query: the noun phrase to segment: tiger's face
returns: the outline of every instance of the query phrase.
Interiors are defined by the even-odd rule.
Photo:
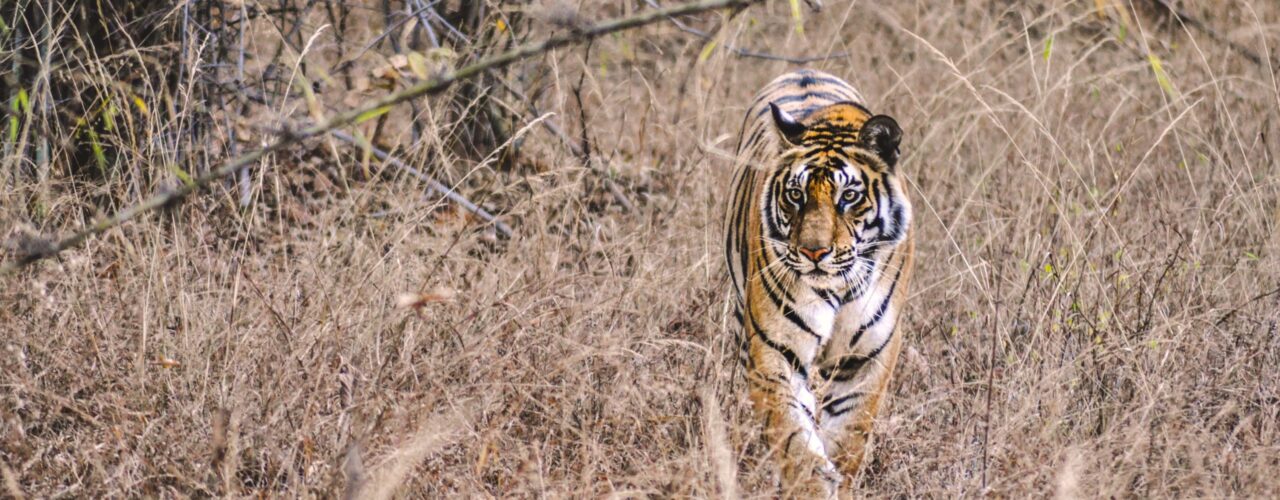
[[[810,286],[828,289],[855,286],[869,278],[877,253],[905,239],[910,208],[894,175],[901,133],[894,119],[883,115],[871,116],[861,107],[847,103],[838,103],[816,111],[801,124],[775,105],[773,109],[775,124],[789,149],[783,155],[762,203],[768,234],[767,240],[778,260]]]

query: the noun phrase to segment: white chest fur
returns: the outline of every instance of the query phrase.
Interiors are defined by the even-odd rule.
[[[845,354],[866,355],[873,352],[885,344],[893,332],[897,312],[888,296],[889,290],[873,288],[854,301],[843,305],[836,314],[834,337],[830,340],[833,344],[827,349]]]

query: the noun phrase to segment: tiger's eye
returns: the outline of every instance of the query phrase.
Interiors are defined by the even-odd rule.
[[[797,188],[791,188],[786,190],[785,195],[788,200],[794,203],[800,203],[804,195],[803,191]]]
[[[851,189],[843,192],[841,196],[842,201],[846,203],[853,203],[858,201],[862,198],[862,193]]]

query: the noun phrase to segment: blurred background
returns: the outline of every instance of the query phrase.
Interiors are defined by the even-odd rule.
[[[520,60],[263,158],[191,199],[141,215],[75,248],[0,279],[0,490],[13,497],[193,496],[420,497],[772,497],[775,481],[732,351],[720,223],[738,127],[754,93],[776,75],[802,66],[845,78],[905,129],[902,166],[915,208],[916,272],[902,330],[907,340],[869,464],[854,482],[866,496],[1269,496],[1280,490],[1280,257],[1279,3],[1259,0],[1204,2],[1160,0],[894,2],[769,0],[744,8],[677,17]],[[0,4],[0,251],[5,262],[47,249],[52,239],[179,186],[288,132],[529,42],[673,5],[678,1],[194,0],[184,2],[3,0]],[[445,188],[475,208],[445,199]]]

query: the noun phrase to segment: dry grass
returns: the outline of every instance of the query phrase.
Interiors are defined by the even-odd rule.
[[[507,241],[446,205],[410,177],[372,174],[381,166],[337,142],[317,142],[264,163],[252,179],[253,203],[240,209],[235,186],[134,222],[3,281],[0,302],[0,484],[13,496],[353,495],[466,496],[771,496],[773,479],[726,345],[728,332],[719,222],[734,135],[752,93],[789,64],[735,57],[667,24],[624,34],[522,65],[506,75],[558,123],[577,142],[585,126],[594,161],[589,169],[551,133],[537,127],[523,138],[518,161],[487,157],[495,144],[447,103],[473,103],[461,92],[419,101],[416,140],[407,108],[388,114],[378,140],[506,218],[518,235]],[[1261,55],[1262,64],[1142,3],[1121,17],[1111,2],[1057,2],[1045,7],[977,1],[896,3],[828,0],[822,16],[805,11],[803,34],[796,31],[788,2],[691,20],[733,46],[793,55],[848,51],[850,56],[811,64],[847,78],[905,129],[902,167],[912,178],[918,258],[910,308],[900,329],[909,336],[871,461],[857,484],[867,496],[1270,496],[1280,493],[1280,235],[1280,142],[1275,48],[1280,46],[1280,6],[1259,0],[1184,6],[1219,35]],[[7,234],[63,232],[172,183],[182,138],[169,132],[202,109],[198,95],[176,95],[116,135],[106,174],[86,179],[66,153],[41,166],[7,145],[0,220]],[[270,59],[283,39],[270,14],[255,18],[246,29],[247,73],[322,82],[318,97],[277,95],[238,118],[213,113],[211,137],[261,137],[276,116],[303,118],[348,107],[382,90],[351,90],[386,62],[387,44],[361,52],[386,26],[376,8],[355,7],[340,30],[320,7],[303,17],[296,36],[310,47]],[[566,7],[530,9],[532,39],[577,16],[600,19],[640,8],[599,1],[576,13]],[[107,93],[116,60],[75,61]],[[420,308],[396,307],[402,293],[438,294]],[[625,211],[600,179],[608,175],[635,206]],[[230,153],[216,144],[200,151],[214,162]],[[518,108],[511,132],[537,115]],[[30,149],[41,127],[20,132]],[[334,66],[351,59],[350,80]],[[47,138],[75,135],[45,126]],[[358,128],[372,137],[376,119]]]

